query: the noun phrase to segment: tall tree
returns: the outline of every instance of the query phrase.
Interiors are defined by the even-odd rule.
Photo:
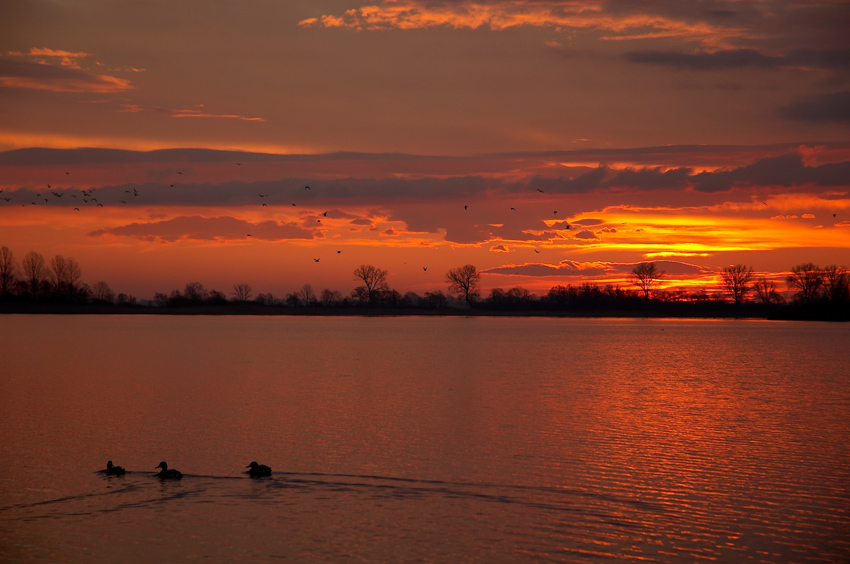
[[[654,262],[643,262],[635,266],[630,273],[630,278],[640,289],[643,293],[646,299],[650,299],[652,288],[657,284],[665,272],[658,270]]]
[[[54,292],[58,295],[69,297],[74,295],[81,275],[81,270],[78,263],[72,258],[67,259],[61,255],[56,255],[50,262],[49,272]]]
[[[362,265],[354,270],[354,279],[362,281],[364,286],[361,292],[355,289],[355,295],[363,295],[371,306],[380,297],[382,293],[388,290],[387,278],[388,272],[371,265]]]
[[[774,281],[769,280],[765,277],[761,277],[753,284],[753,288],[761,302],[767,305],[774,304],[779,304],[785,301],[783,297],[777,292],[777,285]]]
[[[239,284],[234,284],[232,293],[234,301],[239,302],[246,302],[250,299],[252,292],[252,288],[249,284],[245,283],[237,283]]]
[[[468,264],[464,266],[449,270],[446,274],[445,278],[449,286],[449,291],[461,297],[471,306],[479,298],[479,288],[480,274],[474,265]]]
[[[92,287],[91,291],[92,299],[97,302],[111,304],[115,303],[115,295],[108,285],[105,281],[97,281]]]
[[[41,254],[31,250],[24,258],[21,265],[23,273],[23,278],[26,283],[31,296],[38,297],[41,284],[45,277],[45,262],[44,258]]]
[[[0,297],[5,297],[10,294],[14,285],[18,268],[13,253],[8,247],[4,246],[0,248]]]
[[[850,297],[850,275],[846,266],[829,265],[823,269],[824,290],[827,298],[834,303],[842,303],[847,302]]]
[[[805,263],[791,267],[791,274],[785,278],[790,290],[797,290],[795,298],[805,304],[812,304],[819,296],[820,290],[823,285],[823,273],[818,266],[812,263]]]
[[[753,277],[753,268],[738,263],[737,265],[724,267],[721,273],[722,280],[726,290],[733,299],[735,305],[739,305],[743,300],[751,288],[749,284]]]

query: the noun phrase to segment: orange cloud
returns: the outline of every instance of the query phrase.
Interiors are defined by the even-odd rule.
[[[491,2],[469,1],[431,3],[425,0],[385,0],[380,4],[347,10],[343,16],[324,15],[303,20],[298,24],[303,27],[345,28],[358,30],[419,29],[446,27],[457,29],[478,29],[484,27],[497,31],[520,27],[547,27],[560,31],[564,29],[577,29],[603,31],[611,33],[601,39],[617,40],[671,37],[680,37],[699,40],[706,44],[721,45],[724,39],[739,34],[740,30],[728,29],[702,22],[691,22],[663,15],[640,14],[608,10],[604,2],[556,1],[524,4],[506,0]]]

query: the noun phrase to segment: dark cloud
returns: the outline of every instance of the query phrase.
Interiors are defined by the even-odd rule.
[[[70,67],[0,58],[0,86],[31,89],[48,90],[58,92],[86,92],[97,93],[120,92],[133,88],[128,81],[105,75],[98,75],[82,69]]]
[[[630,62],[671,67],[680,70],[710,70],[742,68],[753,68],[770,69],[786,67],[811,67],[845,69],[850,65],[850,49],[813,50],[809,49],[797,49],[785,55],[767,55],[753,49],[734,49],[711,52],[687,53],[668,51],[644,51],[628,52],[623,56]]]
[[[598,237],[591,231],[587,230],[583,230],[575,234],[575,238],[580,239],[598,239]]]
[[[779,114],[783,118],[800,121],[821,122],[832,122],[845,124],[850,122],[850,91],[842,91],[835,93],[811,97],[780,109]]]
[[[122,226],[97,230],[90,233],[92,237],[112,236],[136,238],[144,240],[172,242],[183,239],[208,240],[243,240],[248,238],[275,241],[298,239],[313,239],[315,236],[313,231],[301,228],[296,223],[280,223],[273,221],[254,223],[231,217],[180,216],[169,220],[129,224]]]
[[[837,186],[846,185],[850,176],[850,162],[826,164],[816,167],[806,166],[801,155],[797,152],[763,159],[753,164],[727,171],[705,172],[697,174],[691,177],[695,189],[704,192],[726,191],[735,187],[750,186],[777,186],[788,187],[809,184],[820,186]]]
[[[482,270],[482,273],[501,275],[512,275],[542,277],[552,276],[557,277],[574,276],[572,277],[595,276],[604,275],[607,270],[595,264],[586,264],[569,261],[564,261],[557,265],[534,263],[519,265],[508,265]]]

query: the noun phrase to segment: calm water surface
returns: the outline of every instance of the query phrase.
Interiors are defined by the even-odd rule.
[[[288,560],[402,561],[717,562],[849,562],[850,555],[850,327],[846,324],[743,321],[429,318],[169,317],[164,316],[0,316],[0,562],[214,562]],[[152,475],[161,459],[185,473],[182,482],[163,482]],[[252,459],[274,467],[272,478],[252,479],[241,473]],[[129,470],[122,478],[95,474],[109,458]]]

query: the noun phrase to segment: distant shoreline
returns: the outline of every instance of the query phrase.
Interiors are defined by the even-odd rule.
[[[535,317],[558,318],[664,318],[687,319],[751,319],[817,321],[850,321],[850,309],[835,310],[820,308],[786,307],[779,309],[766,309],[754,307],[732,308],[704,308],[682,307],[683,304],[653,304],[641,309],[582,309],[558,310],[548,309],[534,310],[528,309],[456,308],[448,307],[432,309],[414,308],[318,307],[269,306],[249,304],[201,305],[195,306],[167,307],[135,305],[79,304],[1,303],[0,315],[160,315],[183,316],[290,316],[313,317],[391,317],[410,316],[433,317]]]

